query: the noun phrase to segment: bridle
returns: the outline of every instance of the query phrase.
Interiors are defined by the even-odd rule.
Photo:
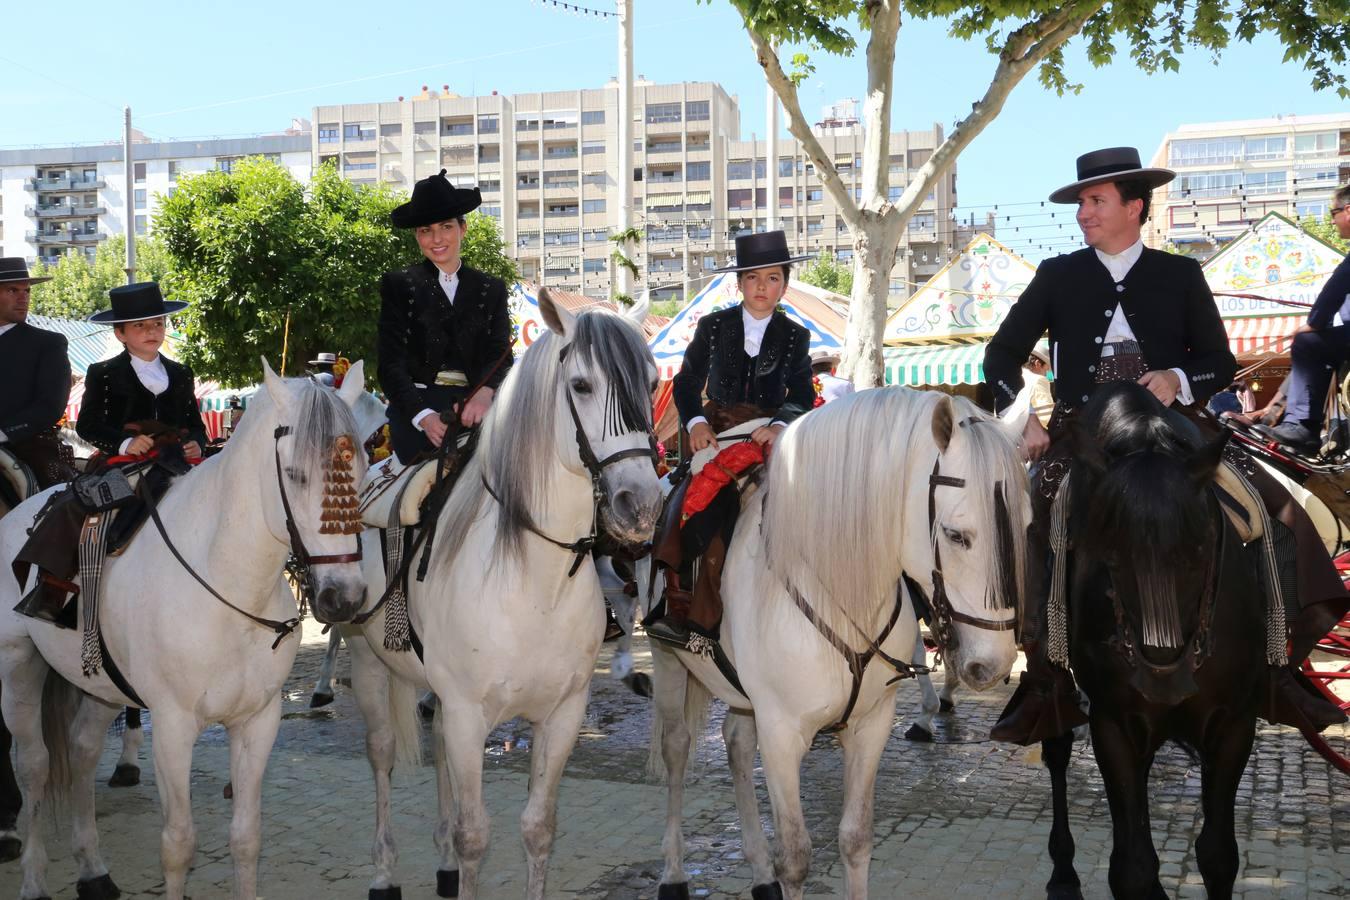
[[[207,592],[223,604],[261,627],[274,631],[277,636],[272,646],[273,650],[299,626],[305,607],[312,604],[312,589],[307,576],[298,583],[301,595],[299,615],[283,620],[274,620],[252,614],[232,603],[205,580],[184,557],[171,540],[159,514],[156,502],[142,479],[139,490],[148,507],[150,515],[161,537],[175,559]],[[362,561],[361,537],[357,533],[357,548],[354,553],[323,555],[313,555],[308,552],[298,528],[286,490],[279,449],[280,439],[292,432],[291,426],[281,425],[274,430],[274,458],[277,483],[282,502],[292,554],[307,575],[311,567]]]

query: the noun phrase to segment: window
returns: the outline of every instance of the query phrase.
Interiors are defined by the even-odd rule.
[[[755,178],[762,179],[766,177],[766,160],[762,158],[755,159]]]
[[[600,258],[588,258],[583,260],[583,272],[589,274],[601,274],[606,272],[607,268],[607,260]]]
[[[577,146],[574,142],[565,144],[550,145],[545,147],[545,156],[548,158],[572,158],[578,156]]]
[[[584,200],[582,206],[584,213],[591,213],[604,212],[606,209],[606,201],[603,199],[596,199],[594,200]]]
[[[564,232],[550,232],[545,234],[544,241],[545,246],[574,245],[579,244],[580,234],[576,231],[566,231]]]
[[[1243,150],[1243,139],[1238,137],[1226,137],[1222,138],[1199,138],[1172,141],[1169,148],[1169,164],[1175,166],[1212,165],[1233,162],[1240,158]]]
[[[170,181],[176,181],[179,171],[179,164],[177,160],[170,160],[168,163],[168,176]]]
[[[349,153],[345,155],[344,162],[344,172],[361,171],[369,171],[377,168],[375,152],[367,152],[365,153]]]
[[[888,188],[888,201],[894,202],[899,200],[904,192],[904,185],[890,185]]]
[[[576,111],[569,110],[567,111],[559,111],[545,112],[542,117],[542,130],[558,130],[577,126],[578,117]]]
[[[589,111],[582,111],[580,120],[582,125],[595,125],[604,124],[605,120],[605,110],[591,110]]]
[[[594,173],[586,173],[582,175],[582,185],[596,185],[603,186],[607,184],[607,177],[605,173],[600,172]]]
[[[540,182],[539,172],[522,172],[518,174],[517,183],[517,189],[530,190],[538,189]]]
[[[536,233],[527,233],[519,236],[517,242],[518,247],[528,249],[539,248],[539,235]]]
[[[910,150],[908,154],[908,165],[910,169],[917,169],[924,165],[932,155],[932,149],[920,149],[918,150]]]
[[[443,136],[465,136],[473,134],[473,121],[457,121],[456,120],[443,120],[441,132]]]
[[[678,137],[670,139],[658,140],[654,140],[647,145],[647,152],[650,154],[667,153],[677,153],[681,151],[681,143]],[[641,150],[640,146],[634,148]]]
[[[1320,220],[1326,215],[1329,210],[1329,202],[1325,199],[1310,201],[1296,203],[1296,213],[1299,218],[1312,218]]]
[[[136,215],[134,221],[135,231],[137,235],[145,235],[147,228],[147,217],[144,215]]]
[[[681,103],[648,104],[646,108],[646,120],[647,124],[671,123],[677,123],[682,120]]]
[[[703,255],[701,265],[704,270],[710,270],[717,267],[717,261],[715,255]]]
[[[495,134],[500,132],[500,126],[499,117],[495,115],[488,116],[478,116],[478,132],[481,134]]]
[[[755,188],[755,207],[758,209],[762,209],[766,208],[767,198],[767,188]]]
[[[835,257],[837,261],[846,262],[853,260],[854,252],[852,248],[838,248],[835,252]]]
[[[335,122],[330,124],[321,124],[318,129],[318,142],[322,144],[325,143],[334,143],[339,141],[338,130],[338,126]]]
[[[582,155],[599,154],[605,153],[605,145],[604,141],[587,141],[582,144]]]
[[[688,152],[706,151],[710,150],[710,140],[708,134],[689,134],[686,139],[687,145]]]
[[[1313,134],[1300,134],[1295,136],[1295,156],[1302,156],[1312,155],[1317,156],[1330,155],[1334,156],[1337,152],[1337,136],[1335,132],[1326,132]]]
[[[806,223],[806,235],[819,235],[823,233],[823,219],[815,218],[817,219],[808,219]]]
[[[602,229],[594,229],[583,232],[583,239],[584,243],[603,243],[607,241],[608,236],[606,230]]]
[[[928,213],[917,213],[910,219],[908,227],[910,232],[930,232],[934,230],[935,226],[935,214],[930,212]]]
[[[414,135],[433,135],[437,133],[439,124],[435,121],[414,122]]]
[[[634,168],[633,182],[639,182],[643,181],[643,170],[640,168]]]
[[[1231,171],[1200,172],[1182,173],[1169,185],[1168,197],[1172,199],[1193,199],[1197,198],[1239,196],[1242,192],[1242,173]]]
[[[819,202],[823,200],[823,188],[808,188],[805,192],[805,198],[807,202]]]
[[[780,177],[791,177],[794,172],[794,164],[792,158],[779,158],[778,173]]]
[[[1335,187],[1337,180],[1337,172],[1335,168],[1329,167],[1320,167],[1318,168],[1302,168],[1295,171],[1294,176],[1294,187],[1300,191],[1319,188],[1328,189]]]
[[[578,211],[578,206],[574,203],[556,203],[549,203],[545,213],[546,217],[558,218],[563,217],[574,217]]]
[[[234,166],[238,162],[238,158],[217,158],[216,165],[217,170],[228,173],[233,172]]]
[[[372,140],[376,137],[373,123],[349,123],[344,125],[343,134],[345,140],[361,141]]]
[[[539,114],[537,113],[521,113],[516,115],[516,132],[526,132],[539,130],[540,124]]]
[[[1244,192],[1250,195],[1254,195],[1283,192],[1287,190],[1287,172],[1282,170],[1277,171],[1249,172],[1245,175]]]
[[[573,189],[578,186],[578,170],[560,170],[544,173],[544,188],[556,188]]]
[[[501,188],[501,184],[500,179],[486,179],[479,182],[480,193],[493,193],[500,192]]]
[[[401,136],[401,123],[386,123],[380,125],[379,130],[380,136],[390,138]]]
[[[501,218],[501,204],[484,204],[479,207],[479,209],[483,214],[497,219]]]
[[[664,184],[677,183],[681,181],[681,173],[679,169],[661,169],[653,168],[650,172],[647,179],[650,183]]]
[[[501,146],[498,144],[480,144],[478,147],[478,157],[480,162],[489,163],[499,163],[501,160]]]
[[[707,121],[710,117],[710,102],[706,100],[699,101],[689,101],[685,103],[685,117],[687,121]]]
[[[753,169],[751,160],[733,160],[728,162],[727,167],[727,176],[728,180],[748,180],[752,178]]]
[[[728,210],[748,210],[752,208],[753,197],[753,193],[752,189],[731,189],[727,191],[727,206]]]
[[[780,187],[778,190],[778,204],[779,208],[792,208],[794,200],[794,189],[790,187]]]
[[[687,228],[687,237],[691,240],[702,240],[704,241],[711,240],[711,226],[706,224],[696,225],[691,224]]]
[[[145,209],[147,201],[147,193],[145,189],[136,189],[134,192],[134,207],[137,209]]]
[[[537,146],[530,144],[518,144],[516,150],[517,150],[516,159],[519,161],[531,161],[540,159]]]
[[[1250,137],[1245,140],[1245,159],[1249,161],[1255,161],[1281,159],[1285,156],[1287,141],[1284,136],[1264,136],[1260,137]]]
[[[146,179],[146,168],[147,164],[143,162],[134,163],[134,180],[138,183],[143,183]]]

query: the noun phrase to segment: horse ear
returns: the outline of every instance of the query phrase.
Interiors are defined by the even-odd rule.
[[[651,307],[650,290],[646,290],[639,299],[632,304],[629,308],[624,311],[625,317],[641,329]]]
[[[1220,433],[1217,438],[1198,449],[1187,460],[1187,473],[1197,486],[1204,487],[1213,483],[1229,437],[1229,432],[1225,430]]]
[[[946,395],[942,395],[934,408],[932,422],[932,433],[940,452],[945,452],[950,444],[954,428],[954,418],[951,401]]]
[[[275,404],[279,407],[283,406],[287,400],[286,393],[283,386],[283,380],[273,369],[264,355],[261,360],[264,376],[264,385]]]
[[[338,391],[339,397],[350,407],[354,407],[357,399],[364,393],[364,360],[359,360],[352,364],[343,378],[342,384]]]
[[[551,331],[560,336],[565,337],[569,336],[575,322],[575,316],[552,299],[550,291],[545,287],[541,287],[538,296],[539,306],[544,322]]]

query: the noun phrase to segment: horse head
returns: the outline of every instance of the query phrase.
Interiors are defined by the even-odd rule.
[[[263,360],[265,390],[257,393],[232,442],[266,449],[266,458],[258,461],[269,531],[306,567],[314,614],[319,621],[329,623],[346,622],[359,612],[366,595],[361,569],[360,522],[356,494],[363,457],[361,437],[352,410],[364,393],[363,362],[355,363],[336,392],[309,378],[283,379]]]
[[[539,307],[552,336],[558,363],[556,390],[555,430],[564,465],[572,472],[590,476],[599,488],[600,524],[611,537],[627,545],[650,542],[661,507],[662,497],[655,470],[655,445],[651,398],[656,386],[656,365],[639,329],[646,305],[638,304],[624,316],[596,308],[575,316],[553,300],[546,287],[539,292]]]
[[[1210,492],[1226,445],[1226,433],[1206,443],[1179,414],[1169,412],[1145,389],[1133,383],[1118,383],[1100,391],[1071,430],[1075,459],[1070,480],[1072,498],[1069,527],[1073,537],[1075,595],[1107,595],[1141,636],[1145,654],[1162,663],[1177,654],[1196,624],[1199,604],[1212,586],[1218,550],[1218,510]]]
[[[927,478],[911,478],[926,493],[932,576],[933,631],[955,664],[963,682],[980,691],[1006,678],[1016,657],[1015,628],[1021,600],[1026,552],[1026,532],[1031,516],[1027,477],[1017,446],[1028,412],[1025,404],[1001,420],[990,417],[964,398],[943,397],[932,406],[931,432],[939,452],[935,467]],[[905,564],[910,572],[926,571],[918,560]]]

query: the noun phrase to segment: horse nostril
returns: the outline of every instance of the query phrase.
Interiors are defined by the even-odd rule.
[[[630,522],[638,518],[638,506],[635,494],[631,489],[625,488],[617,491],[612,498],[612,508],[621,521]]]
[[[338,590],[333,585],[327,585],[320,590],[316,596],[314,603],[316,616],[325,620],[330,619],[338,602]]]

